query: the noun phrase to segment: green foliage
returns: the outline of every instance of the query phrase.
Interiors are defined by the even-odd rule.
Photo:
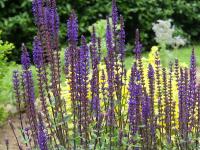
[[[7,65],[7,59],[6,55],[10,53],[11,53],[11,51],[14,47],[14,45],[12,43],[4,42],[1,40],[1,30],[0,32],[0,79],[4,76],[8,66],[7,67],[8,63]]]
[[[95,27],[96,33],[99,38],[100,36],[101,42],[101,49],[103,57],[106,56],[107,52],[106,45],[106,40],[105,36],[106,37],[105,35],[106,31],[106,27],[107,21],[104,19],[98,21],[97,22],[90,26],[89,25],[88,31],[89,29],[90,34],[92,34],[93,26]]]
[[[12,78],[13,70],[20,68],[18,67],[20,66],[13,63],[10,64],[6,64],[9,66],[7,66],[6,75],[3,76],[0,80],[0,104],[1,104],[13,103],[14,101],[13,88],[12,81],[11,83]]]
[[[13,71],[16,67],[16,64],[12,62],[7,62],[7,58],[6,56],[11,53],[11,52],[14,48],[14,44],[7,42],[7,41],[5,42],[1,40],[1,34],[2,32],[0,30],[0,126],[7,118],[9,113],[5,110],[3,106],[8,103],[13,99],[12,87],[12,83],[10,82],[12,75],[12,69]],[[2,3],[0,3],[1,7],[2,5]]]
[[[3,62],[7,61],[6,55],[10,53],[10,52],[14,47],[15,46],[11,43],[6,42],[8,41],[4,42],[1,40],[1,35],[2,31],[0,31],[0,57],[1,61],[5,61]]]
[[[0,107],[0,126],[1,126],[8,116],[8,114],[4,109],[3,107]]]
[[[20,54],[21,53],[20,51],[21,43],[25,43],[28,42],[28,44],[29,48],[32,44],[29,42],[27,41],[32,41],[32,38],[34,34],[35,30],[35,28],[33,22],[33,16],[30,14],[32,13],[31,8],[31,0],[20,0],[13,2],[15,1],[7,0],[0,0],[0,7],[1,11],[0,16],[0,29],[3,31],[2,36],[3,40],[7,40],[15,44],[16,48],[16,50],[12,51],[12,54],[8,55],[9,60],[14,60],[18,62],[19,62]]]
[[[200,27],[199,29],[200,21],[200,1],[194,0],[177,0],[174,5],[174,11],[173,16],[174,20],[178,19],[177,25],[181,26],[186,33],[190,34],[190,35],[193,39],[196,38],[197,40],[200,34]]]
[[[2,103],[2,101],[7,101],[12,94],[11,93],[12,91],[10,90],[12,86],[11,82],[10,81],[12,74],[12,72],[10,72],[11,66],[15,66],[15,64],[13,63],[9,63],[8,64],[6,55],[12,52],[10,51],[14,49],[14,45],[13,44],[6,41],[7,42],[3,42],[1,39],[1,30],[0,32],[0,103]]]

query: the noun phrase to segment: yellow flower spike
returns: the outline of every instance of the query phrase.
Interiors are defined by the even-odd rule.
[[[151,51],[156,51],[154,52],[158,51],[158,46],[152,46]]]
[[[158,50],[159,50],[157,46],[153,46],[151,49],[150,54],[149,52],[148,59],[149,61],[148,62],[154,66],[155,66],[155,60],[156,52],[158,52]]]

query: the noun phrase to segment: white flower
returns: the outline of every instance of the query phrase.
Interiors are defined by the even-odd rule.
[[[173,43],[173,47],[175,47],[184,46],[186,43],[186,39],[185,39],[180,36],[175,36],[177,37],[174,37]]]
[[[175,30],[175,27],[171,25],[172,20],[170,19],[166,20],[159,20],[155,23],[153,23],[153,27],[152,28],[155,33],[156,36],[155,39],[158,44],[162,45],[165,44],[163,45],[179,46],[177,47],[181,46],[184,46],[186,43],[186,39],[185,39],[180,36],[173,37],[173,34]]]

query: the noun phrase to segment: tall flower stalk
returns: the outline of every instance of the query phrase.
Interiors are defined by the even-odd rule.
[[[68,21],[67,22],[67,27],[68,29],[67,36],[69,44],[69,46],[67,52],[66,51],[67,56],[66,58],[68,62],[69,66],[65,66],[69,69],[69,75],[68,73],[69,79],[70,93],[72,105],[73,111],[73,133],[74,149],[76,149],[76,127],[77,121],[76,123],[76,118],[78,114],[77,109],[76,91],[76,76],[75,71],[76,73],[75,67],[77,59],[77,50],[78,34],[78,30],[77,17],[75,13],[76,12],[72,12]]]
[[[178,60],[171,62],[168,68],[164,68],[160,62],[159,51],[154,54],[155,61],[148,64],[144,63],[142,57],[142,43],[140,39],[139,30],[136,30],[134,52],[135,55],[132,67],[129,71],[125,65],[125,27],[123,17],[119,15],[117,6],[115,0],[112,1],[112,9],[111,18],[107,17],[106,32],[106,42],[107,56],[103,57],[102,52],[102,43],[94,27],[91,37],[90,43],[87,43],[87,38],[82,35],[79,43],[78,28],[78,19],[74,11],[72,11],[67,22],[67,47],[65,53],[65,62],[64,67],[66,80],[65,84],[61,84],[62,67],[59,47],[59,17],[57,11],[55,0],[32,0],[33,8],[34,21],[37,27],[37,33],[33,42],[33,67],[27,50],[24,44],[22,46],[22,52],[21,61],[22,67],[21,71],[13,71],[13,86],[20,117],[20,122],[22,133],[22,138],[26,141],[25,145],[27,149],[33,149],[38,148],[43,150],[54,149],[111,149],[140,149],[144,150],[157,149],[198,149],[199,145],[200,105],[200,85],[197,81],[196,59],[194,50],[192,50],[191,60],[191,64],[189,68],[182,68]],[[10,125],[16,139],[19,149],[22,149],[23,145],[17,136],[11,120]],[[33,83],[32,67],[36,69],[37,79],[37,84]],[[26,117],[23,119],[21,111],[25,108]],[[6,141],[6,148],[10,145]]]

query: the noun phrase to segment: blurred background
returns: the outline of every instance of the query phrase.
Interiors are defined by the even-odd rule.
[[[176,28],[176,32],[188,39],[188,44],[191,43],[198,42],[200,38],[200,0],[164,0],[117,0],[118,7],[119,11],[123,16],[125,21],[126,33],[126,41],[132,46],[134,39],[134,33],[136,28],[139,28],[141,32],[141,37],[143,45],[148,48],[157,42],[154,40],[155,35],[152,29],[152,24],[158,20],[166,20],[171,19],[173,24]],[[1,11],[0,16],[0,29],[2,32],[1,36],[3,41],[8,41],[14,44],[15,48],[8,56],[8,61],[14,61],[18,63],[20,62],[20,52],[21,43],[24,42],[31,50],[32,41],[36,31],[35,26],[33,22],[33,17],[31,9],[31,0],[19,0],[15,1],[11,0],[0,0],[0,7]],[[61,46],[64,45],[66,46],[66,21],[71,10],[74,9],[78,15],[80,34],[84,34],[89,38],[89,32],[88,27],[101,19],[105,19],[108,14],[109,16],[111,9],[111,0],[57,0],[57,6],[61,24],[60,25],[60,38]]]
[[[117,0],[117,2],[119,13],[123,15],[125,21],[126,39],[127,46],[126,49],[126,63],[128,67],[131,66],[134,44],[134,39],[135,29],[139,27],[141,34],[141,40],[143,44],[143,54],[145,58],[152,48],[163,50],[161,57],[178,57],[186,66],[189,65],[189,57],[193,46],[196,50],[197,56],[198,58],[200,55],[200,1],[198,0]],[[25,43],[27,46],[30,53],[32,50],[32,42],[33,38],[36,33],[36,28],[33,22],[32,8],[32,4],[31,0],[0,0],[0,78],[0,122],[6,118],[11,111],[16,111],[12,108],[14,101],[12,91],[12,71],[15,69],[20,69],[21,43]],[[67,47],[66,36],[67,29],[66,24],[67,19],[71,11],[74,9],[78,16],[79,26],[79,35],[84,34],[89,42],[91,29],[92,24],[96,26],[98,36],[102,37],[102,43],[104,43],[105,37],[105,19],[111,12],[111,0],[57,0],[57,4],[60,21],[60,48],[63,49]],[[199,66],[200,63],[197,58],[197,63]]]

